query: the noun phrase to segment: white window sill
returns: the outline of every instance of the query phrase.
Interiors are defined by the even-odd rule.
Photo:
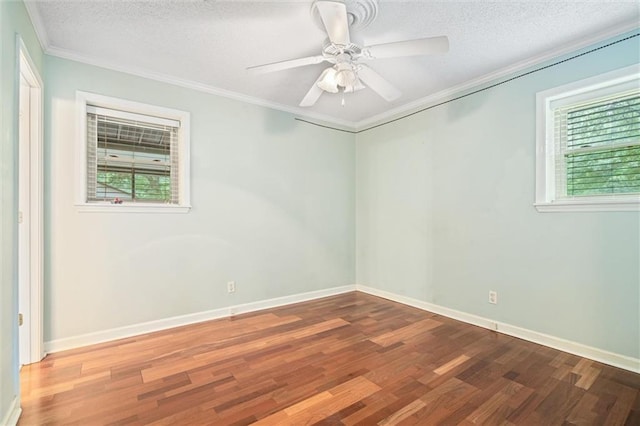
[[[610,198],[592,198],[578,199],[556,200],[549,202],[541,202],[533,203],[538,212],[615,212],[636,212],[640,211],[640,197],[612,197]]]
[[[186,205],[149,204],[132,204],[90,203],[84,203],[82,204],[76,204],[76,207],[79,212],[86,213],[188,213],[192,206]]]

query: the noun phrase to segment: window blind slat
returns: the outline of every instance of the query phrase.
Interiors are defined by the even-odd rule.
[[[87,117],[87,190],[87,201],[92,201],[98,198],[97,189],[97,152],[96,154],[97,146],[97,120],[95,114],[88,114]]]
[[[179,148],[178,127],[165,124],[177,122],[171,120],[146,122],[139,120],[147,116],[126,113],[110,116],[96,113],[111,113],[116,110],[88,107],[87,120],[88,143],[87,152],[87,185],[88,201],[111,201],[116,198],[133,202],[160,202],[174,204],[179,204],[178,180]]]
[[[170,134],[170,172],[171,198],[171,202],[177,204],[179,199],[180,192],[179,181],[180,183],[179,175],[180,169],[179,171],[178,140],[179,142],[177,129],[173,129]]]
[[[640,94],[617,99],[607,100],[598,104],[592,105],[588,108],[567,108],[566,121],[562,124],[567,126],[568,132],[567,146],[572,147],[590,145],[602,145],[611,143],[615,141],[631,141],[640,140]]]
[[[136,122],[143,123],[146,125],[157,125],[165,127],[180,127],[180,122],[177,120],[160,117],[144,114],[135,113],[116,109],[101,107],[93,105],[87,105],[86,107],[87,113],[89,113],[102,116],[112,120],[122,119],[129,122]]]
[[[581,106],[572,106],[564,107],[571,109],[570,115],[571,117],[590,116],[595,113],[616,108],[621,108],[624,103],[634,106],[640,105],[640,96],[637,95],[637,88],[636,91],[632,91],[628,93],[616,95],[608,98],[596,100]]]
[[[640,112],[633,110],[636,108],[640,108],[640,105],[631,106],[630,105],[616,107],[614,111],[610,110],[606,111],[606,115],[602,117],[594,117],[594,115],[575,117],[568,117],[571,129],[584,127],[584,123],[591,123],[596,122],[599,120],[613,121],[631,118],[640,115]],[[593,114],[602,114],[602,112]]]
[[[567,195],[572,196],[609,193],[631,193],[640,192],[640,146],[617,149],[616,151],[595,152],[567,155],[566,159],[567,187]]]
[[[554,115],[556,144],[555,163],[557,180],[556,185],[556,195],[560,197],[585,196],[603,194],[630,193],[640,193],[640,90],[635,92],[590,102],[586,105],[571,105],[557,108]]]

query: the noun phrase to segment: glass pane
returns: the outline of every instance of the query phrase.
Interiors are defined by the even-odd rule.
[[[104,170],[99,168],[97,173],[96,198],[98,200],[112,200],[116,198],[124,200],[132,200],[132,175],[130,171],[123,172],[123,171]]]
[[[567,148],[594,147],[615,143],[638,141],[640,137],[640,96],[636,96],[623,99],[611,100],[586,107],[581,107],[568,110],[567,115]]]
[[[138,200],[157,201],[168,202],[171,198],[171,184],[170,177],[167,173],[163,175],[146,173],[140,171],[136,171],[135,178],[135,198]]]
[[[612,150],[572,154],[566,155],[567,185],[567,196],[582,196],[612,194],[640,193],[640,145]]]
[[[177,149],[172,144],[172,135],[176,133],[175,128],[156,125],[102,115],[96,115],[97,134],[96,155],[97,171],[95,200],[113,201],[117,198],[122,200],[170,203],[177,203],[177,197],[172,197],[171,173],[172,163],[171,151]]]

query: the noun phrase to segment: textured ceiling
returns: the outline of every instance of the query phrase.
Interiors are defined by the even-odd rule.
[[[342,95],[324,94],[314,107],[302,109],[297,106],[323,69],[327,67],[326,63],[261,75],[252,75],[246,72],[246,67],[319,54],[326,35],[313,21],[310,1],[264,1],[170,0],[141,1],[121,0],[84,1],[29,1],[27,5],[39,35],[48,53],[141,74],[181,80],[185,84],[227,93],[309,116],[357,126],[430,96],[481,78],[511,66],[590,41],[637,27],[640,21],[640,9],[637,1],[454,1],[379,1],[377,20],[359,34],[365,45],[442,35],[449,36],[450,50],[446,55],[375,60],[367,63],[404,94],[390,104],[369,89],[345,95],[345,106],[341,106]]]

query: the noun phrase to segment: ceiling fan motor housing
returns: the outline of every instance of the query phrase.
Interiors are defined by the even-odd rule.
[[[346,54],[353,58],[354,58],[362,53],[362,49],[359,44],[352,42],[345,46],[335,45],[327,38],[323,45],[323,55],[326,57],[335,57],[342,54]]]

